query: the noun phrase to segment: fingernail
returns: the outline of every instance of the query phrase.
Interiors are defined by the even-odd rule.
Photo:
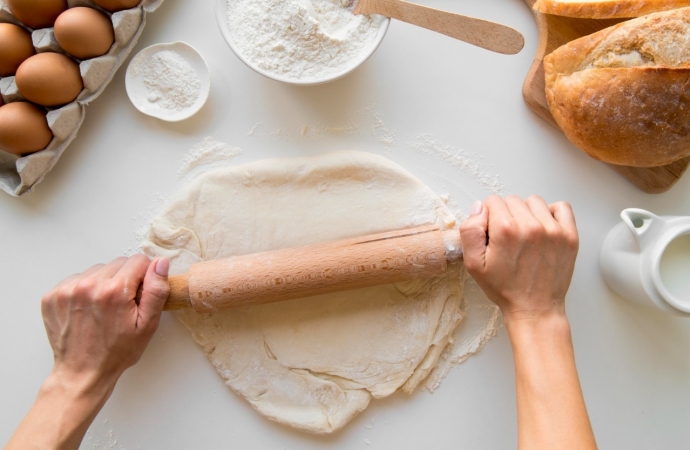
[[[470,216],[478,215],[482,213],[483,207],[483,203],[478,200],[474,202],[470,211]]]
[[[155,267],[155,273],[159,276],[163,277],[167,277],[168,276],[169,268],[170,263],[168,258],[164,257],[158,260]]]

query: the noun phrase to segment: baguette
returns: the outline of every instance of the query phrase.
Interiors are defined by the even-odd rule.
[[[690,7],[649,15],[622,23],[568,43],[544,58],[546,97],[553,116],[570,141],[594,158],[612,164],[641,167],[652,167],[665,165],[690,155]]]
[[[534,6],[535,10],[545,14],[582,18],[600,19],[619,18],[629,18],[638,17],[652,13],[690,6],[690,0],[537,0]]]

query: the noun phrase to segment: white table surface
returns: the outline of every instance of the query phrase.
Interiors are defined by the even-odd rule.
[[[0,319],[0,443],[6,442],[35,397],[38,387],[51,368],[51,351],[44,333],[39,306],[41,295],[66,276],[136,249],[138,230],[163,199],[179,189],[176,173],[183,155],[206,135],[239,147],[245,152],[233,162],[238,164],[273,156],[294,156],[340,149],[358,149],[388,155],[438,191],[445,192],[464,210],[487,192],[465,180],[458,169],[410,150],[409,142],[423,133],[475,156],[507,186],[506,191],[523,196],[538,192],[549,201],[564,199],[573,203],[581,234],[581,249],[568,301],[579,370],[594,429],[602,449],[685,449],[690,441],[690,322],[625,302],[606,287],[598,270],[598,252],[604,237],[625,207],[642,207],[660,214],[688,214],[690,205],[690,175],[662,196],[645,194],[603,164],[588,158],[523,104],[520,87],[537,48],[536,28],[529,8],[520,0],[428,0],[429,5],[509,24],[525,34],[526,48],[517,56],[500,56],[403,23],[392,23],[386,39],[371,59],[349,77],[323,86],[300,89],[264,79],[241,64],[222,39],[215,22],[213,0],[168,0],[151,16],[137,49],[159,42],[185,41],[196,47],[208,61],[212,76],[211,100],[197,116],[180,124],[167,124],[138,113],[125,96],[123,69],[101,97],[87,108],[87,117],[78,137],[36,192],[21,199],[0,195],[0,232],[4,239],[1,264],[3,312]],[[509,344],[504,329],[481,353],[453,370],[436,393],[400,394],[375,402],[336,436],[314,437],[279,426],[258,415],[245,401],[229,391],[181,324],[167,314],[141,362],[123,376],[108,404],[95,421],[82,449],[201,449],[432,448],[508,449],[516,446],[514,374]],[[247,135],[258,122],[257,134],[361,120],[361,133],[312,139]],[[375,113],[396,136],[393,146],[382,145],[369,125]]]

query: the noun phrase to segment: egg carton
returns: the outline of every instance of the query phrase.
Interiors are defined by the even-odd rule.
[[[114,27],[115,42],[107,54],[96,58],[85,60],[74,59],[79,65],[84,88],[74,101],[64,106],[54,109],[48,108],[47,120],[54,137],[45,149],[23,157],[19,157],[0,150],[0,188],[12,196],[20,196],[32,192],[54,166],[64,151],[76,136],[85,116],[85,107],[102,93],[136,44],[146,24],[146,14],[155,11],[164,0],[142,0],[137,7],[113,13],[103,10],[90,0],[68,0],[69,7],[86,6],[97,9],[110,16]],[[66,54],[57,43],[52,28],[32,30],[32,40],[37,53],[48,52],[57,52]],[[24,100],[13,77],[0,78],[0,93],[5,103]],[[0,22],[7,22],[26,27],[13,17],[8,8],[5,0],[0,0]]]

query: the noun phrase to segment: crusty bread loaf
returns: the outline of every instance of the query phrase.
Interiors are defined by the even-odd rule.
[[[627,18],[638,17],[652,13],[690,6],[690,0],[537,0],[533,8],[542,13],[570,17],[600,19],[613,18]]]
[[[550,109],[557,123],[571,141],[594,158],[613,164],[642,167],[651,167],[665,165],[690,155],[690,7],[650,15],[625,22],[571,42],[559,48],[544,59],[546,94]]]

